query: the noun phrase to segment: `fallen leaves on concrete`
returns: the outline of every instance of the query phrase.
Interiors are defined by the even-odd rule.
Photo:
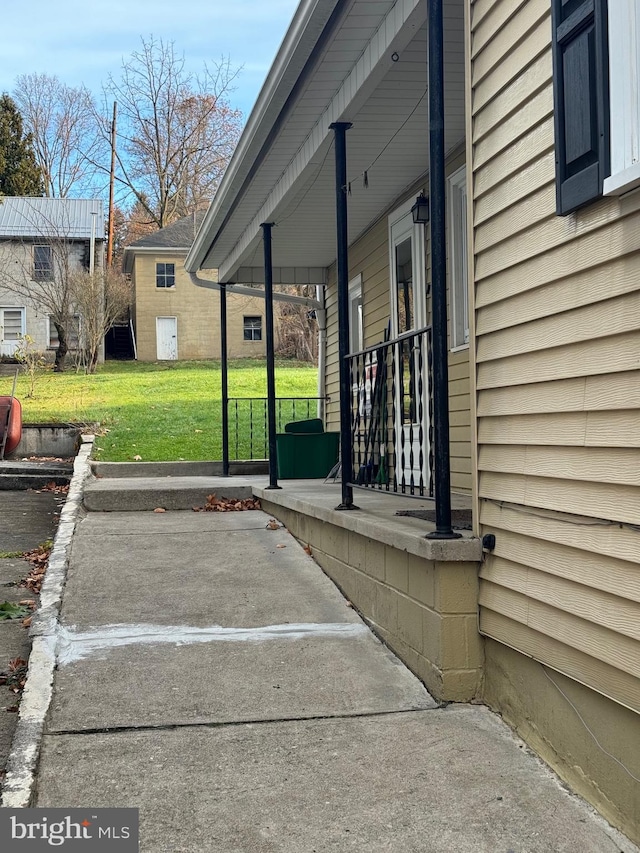
[[[271,518],[266,525],[266,529],[273,530],[277,530],[281,529],[284,525],[283,525],[274,518]]]
[[[40,593],[53,543],[49,541],[37,547],[37,548],[23,554],[23,558],[31,564],[31,568],[26,578],[20,582],[20,586],[24,587],[37,594]]]
[[[74,461],[74,457],[66,457],[44,456],[31,456],[27,457],[23,457],[21,461],[39,462],[56,463],[71,463]]]
[[[155,513],[166,513],[166,509],[162,507],[157,507],[152,511]]]
[[[207,495],[206,503],[203,507],[193,506],[193,512],[231,512],[261,510],[261,505],[259,499],[250,498],[246,499],[229,498],[223,497],[218,498],[215,494]]]
[[[69,488],[69,484],[58,484],[54,481],[51,481],[43,486],[39,489],[30,489],[30,491],[37,493],[47,492],[51,492],[55,494],[68,494]]]
[[[28,665],[27,661],[19,657],[10,660],[7,669],[4,671],[0,672],[0,684],[8,687],[12,693],[17,694],[21,693],[25,685],[26,681]],[[8,712],[14,708],[7,708]]]

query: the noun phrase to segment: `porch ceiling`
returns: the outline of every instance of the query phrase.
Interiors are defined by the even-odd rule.
[[[400,0],[396,3],[355,0],[341,19],[273,142],[259,162],[255,160],[253,177],[240,188],[223,187],[206,218],[187,261],[187,270],[218,268],[221,281],[260,281],[262,277],[261,221],[273,221],[273,264],[283,269],[328,267],[334,261],[336,252],[333,132],[328,128],[329,120],[354,123],[347,135],[347,169],[350,183],[349,208],[349,241],[355,241],[402,193],[428,172],[428,146],[425,0]],[[445,130],[447,150],[456,146],[464,137],[464,75],[463,0],[445,1]],[[357,85],[347,85],[357,77]]]

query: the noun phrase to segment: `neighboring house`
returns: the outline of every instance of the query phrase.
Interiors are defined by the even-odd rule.
[[[388,379],[380,410],[391,409],[391,427],[371,441],[396,442],[385,458],[359,455],[372,435],[353,433],[354,488],[367,485],[369,463],[379,487],[405,495],[439,480],[430,463],[434,450],[431,360],[432,310],[432,255],[446,239],[451,485],[459,504],[470,494],[475,538],[418,544],[367,522],[367,513],[323,513],[303,501],[288,501],[286,487],[264,503],[312,546],[317,559],[410,667],[444,700],[483,700],[498,711],[581,793],[636,840],[640,838],[640,250],[640,103],[640,14],[635,0],[577,0],[444,0],[444,101],[446,213],[425,228],[412,222],[418,194],[437,195],[430,183],[427,97],[440,86],[437,76],[427,81],[426,34],[438,41],[438,20],[426,21],[429,4],[418,0],[302,0],[225,176],[185,263],[192,274],[217,268],[221,282],[262,282],[262,223],[272,223],[274,280],[325,285],[326,341],[322,370],[329,427],[340,427],[338,295],[349,307],[352,398],[348,427],[375,410],[375,386],[383,365]],[[336,196],[348,206],[348,275],[337,284]],[[334,177],[342,162],[336,123],[346,123],[346,181]]]
[[[51,304],[59,301],[58,295],[65,286],[65,279],[77,271],[90,271],[92,249],[94,269],[103,268],[105,233],[102,202],[96,199],[43,198],[38,197],[5,197],[0,200],[0,355],[12,356],[21,337],[27,334],[34,339],[34,347],[52,357],[58,345],[58,337],[51,315]],[[81,318],[73,312],[71,326],[67,329],[69,349],[76,350],[81,340]]]
[[[138,359],[143,361],[220,358],[220,303],[213,292],[193,287],[184,269],[184,261],[204,213],[193,216],[188,216],[127,246],[124,253],[124,271],[131,275],[134,286],[133,318]],[[227,312],[228,336],[228,354],[234,358],[263,356],[265,351],[263,328],[264,318],[264,299],[233,295],[229,298]],[[215,271],[210,277],[215,281]]]

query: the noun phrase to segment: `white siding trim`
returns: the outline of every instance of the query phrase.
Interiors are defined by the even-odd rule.
[[[610,130],[611,176],[604,180],[604,195],[619,195],[640,185],[640,9],[636,0],[608,0],[610,100]]]

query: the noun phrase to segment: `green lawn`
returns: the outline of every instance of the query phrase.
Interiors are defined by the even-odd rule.
[[[159,363],[109,362],[99,368],[95,375],[78,374],[71,370],[60,375],[49,371],[40,373],[36,381],[34,399],[27,399],[28,381],[24,375],[20,376],[16,395],[23,404],[23,422],[99,422],[101,426],[93,457],[106,461],[128,461],[139,455],[143,461],[222,459],[221,420],[221,375],[219,361],[205,362],[165,362]],[[253,430],[251,428],[248,404],[238,406],[237,429],[235,404],[231,410],[231,458],[264,458],[264,435],[265,417],[263,404],[253,404]],[[289,361],[277,361],[276,366],[276,393],[278,397],[315,397],[317,393],[317,370],[315,366]],[[266,397],[266,368],[264,360],[237,360],[229,363],[229,397]],[[291,404],[282,403],[279,412],[281,427],[286,421],[307,416],[307,410],[298,403],[294,414]],[[10,393],[12,380],[8,377],[0,377],[0,394]],[[310,416],[315,417],[315,404],[311,404]]]

